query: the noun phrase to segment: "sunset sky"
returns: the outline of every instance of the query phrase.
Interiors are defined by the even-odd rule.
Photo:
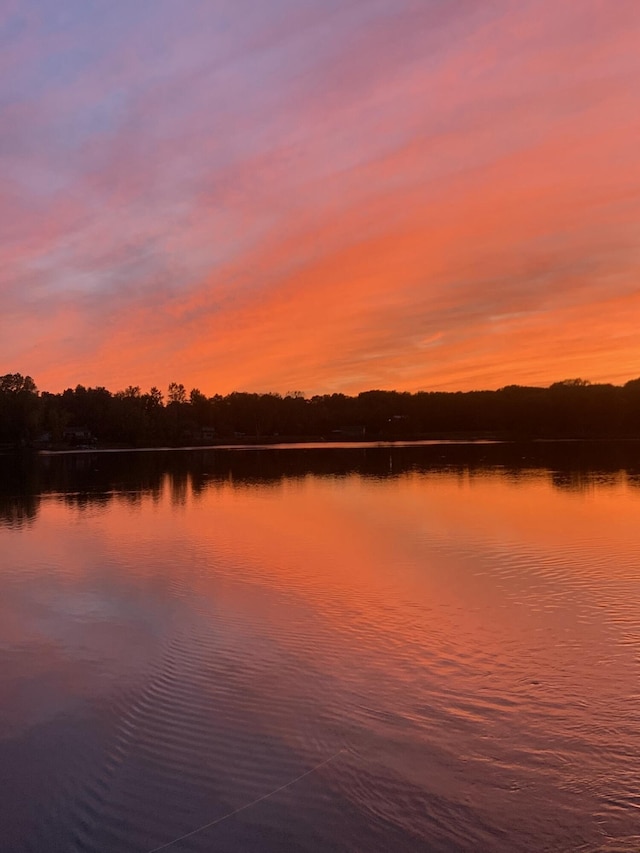
[[[408,390],[496,388],[511,383],[545,385],[571,376],[619,383],[640,376],[640,2],[634,0],[79,0],[0,0],[0,247],[0,372],[29,373],[41,389],[58,391],[78,383],[118,388],[181,382],[211,395],[235,390],[322,393],[380,388]]]

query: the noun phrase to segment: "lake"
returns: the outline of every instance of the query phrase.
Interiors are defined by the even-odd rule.
[[[14,853],[196,851],[628,851],[640,849],[640,446],[571,443],[526,445],[490,444],[389,447],[281,448],[0,456],[0,849]]]

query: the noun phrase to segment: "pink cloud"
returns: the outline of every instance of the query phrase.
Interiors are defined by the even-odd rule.
[[[436,15],[428,4],[351,4],[326,14],[318,7],[265,21],[258,11],[240,26],[229,6],[230,31],[223,37],[205,6],[172,34],[165,7],[157,24],[166,54],[161,63],[139,36],[145,20],[65,84],[11,106],[10,161],[15,177],[5,183],[0,210],[8,240],[0,281],[7,327],[0,341],[0,358],[35,376],[42,388],[76,384],[164,384],[175,379],[211,392],[235,390],[359,390],[370,387],[475,387],[520,382],[546,383],[575,373],[595,380],[636,376],[640,353],[629,322],[637,301],[640,166],[635,148],[639,127],[637,40],[640,18],[636,4],[620,2],[616,16],[600,1],[575,7],[547,2],[450,7]],[[40,38],[55,51],[75,44],[73,31]],[[32,135],[58,127],[62,136],[33,144]]]

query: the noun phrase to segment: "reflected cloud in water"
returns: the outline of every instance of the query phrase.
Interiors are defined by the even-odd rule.
[[[443,473],[465,479],[496,477],[514,483],[541,476],[559,490],[578,493],[625,484],[634,489],[640,486],[640,459],[637,442],[583,442],[440,444],[398,447],[328,447],[253,448],[104,452],[1,456],[0,476],[0,526],[19,527],[35,520],[43,497],[58,499],[81,510],[104,507],[114,499],[138,507],[144,495],[157,502],[168,488],[173,506],[185,505],[190,496],[196,497],[206,490],[230,484],[236,487],[277,487],[288,481],[309,476],[339,478],[353,475],[376,479],[398,478],[413,473],[428,475]]]
[[[618,839],[634,828],[637,767],[640,755],[635,691],[640,649],[637,525],[640,497],[633,445],[487,445],[402,447],[69,454],[4,460],[0,584],[0,788],[0,820],[11,851],[78,849],[143,853],[279,787],[345,747],[340,757],[304,783],[191,840],[192,850],[319,851],[520,851],[594,846],[603,831]]]

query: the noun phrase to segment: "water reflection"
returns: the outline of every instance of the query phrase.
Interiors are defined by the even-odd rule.
[[[534,475],[544,476],[556,489],[579,492],[625,483],[636,488],[640,486],[640,448],[637,442],[571,442],[448,444],[432,444],[418,447],[316,448],[153,451],[0,456],[0,525],[18,526],[32,522],[36,516],[42,495],[62,495],[67,503],[81,508],[92,504],[105,505],[116,496],[136,504],[144,494],[159,500],[164,488],[168,483],[174,505],[185,504],[189,495],[227,483],[238,485],[274,485],[308,476],[342,478],[355,474],[365,478],[385,479],[401,477],[408,473],[445,473],[462,478],[476,478],[496,474],[511,482],[528,481]]]
[[[6,849],[14,851],[147,851],[271,792],[343,748],[339,757],[292,787],[173,849],[196,851],[510,851],[630,848],[637,823],[638,710],[640,573],[638,475],[630,448],[603,448],[588,468],[585,446],[486,446],[422,448],[109,454],[16,459],[4,468],[3,491],[10,521],[0,531],[0,824]]]

